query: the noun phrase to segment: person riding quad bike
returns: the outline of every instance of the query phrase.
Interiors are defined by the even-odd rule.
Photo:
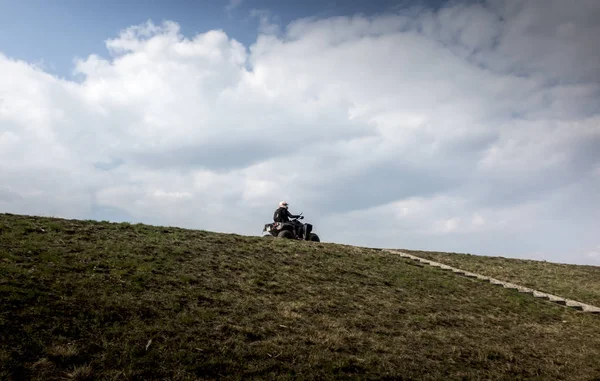
[[[304,219],[304,216],[300,215],[294,215],[290,213],[288,209],[290,205],[285,201],[280,201],[278,209],[274,211],[273,219],[275,223],[285,224],[290,222],[290,218],[295,219]],[[293,234],[298,237],[302,224],[296,220],[291,221],[293,225]]]
[[[274,222],[285,223],[290,222],[290,218],[296,218],[303,219],[304,217],[305,216],[297,215],[292,215],[289,211],[288,209],[289,205],[286,201],[280,201],[278,209],[275,210],[273,217]]]
[[[273,217],[274,222],[269,224],[264,224],[263,233],[267,232],[266,237],[273,236],[281,238],[289,238],[314,241],[320,241],[319,237],[314,233],[312,233],[312,225],[299,222],[298,219],[304,219],[303,214],[295,215],[291,214],[288,209],[289,206],[287,202],[281,201],[278,208],[275,211]]]

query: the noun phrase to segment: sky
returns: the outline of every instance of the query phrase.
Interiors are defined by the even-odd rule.
[[[600,1],[581,0],[571,4],[560,0],[434,1],[322,1],[290,2],[259,0],[207,1],[125,1],[87,2],[68,0],[57,2],[0,0],[0,212],[82,219],[137,222],[257,236],[281,200],[289,201],[291,213],[303,213],[323,241],[361,246],[446,251],[600,266],[600,39]]]

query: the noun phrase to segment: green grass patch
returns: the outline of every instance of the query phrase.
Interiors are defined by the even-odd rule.
[[[515,259],[511,258],[482,256],[468,254],[420,251],[402,250],[402,251],[413,255],[432,260],[469,271],[503,280],[512,282],[541,291],[576,300],[600,307],[600,266],[563,264],[544,261]]]

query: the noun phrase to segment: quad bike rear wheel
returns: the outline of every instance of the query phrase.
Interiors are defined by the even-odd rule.
[[[278,238],[283,238],[292,239],[293,237],[293,233],[288,230],[284,230],[278,233]]]

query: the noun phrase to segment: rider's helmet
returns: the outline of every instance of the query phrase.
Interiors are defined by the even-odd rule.
[[[282,207],[287,209],[288,207],[288,203],[286,201],[282,201],[279,203],[279,207]]]

